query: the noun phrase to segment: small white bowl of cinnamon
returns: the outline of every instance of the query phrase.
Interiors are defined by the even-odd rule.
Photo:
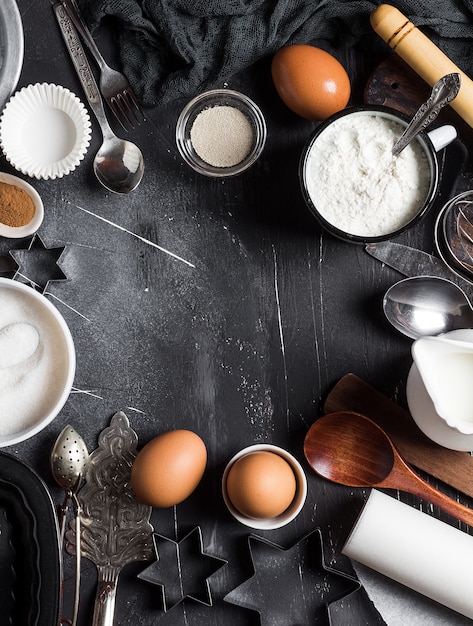
[[[27,182],[16,176],[0,172],[0,236],[8,238],[20,238],[29,236],[35,233],[38,229],[43,221],[44,213],[43,203],[37,191]]]

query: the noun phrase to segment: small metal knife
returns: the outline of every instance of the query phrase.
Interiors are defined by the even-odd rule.
[[[390,241],[374,243],[368,244],[365,247],[366,252],[379,261],[384,263],[407,277],[422,276],[433,276],[443,278],[449,280],[459,286],[471,299],[473,296],[473,284],[452,272],[445,263],[438,258],[421,250]]]

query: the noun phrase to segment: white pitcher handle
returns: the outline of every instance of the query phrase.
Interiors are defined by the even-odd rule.
[[[455,140],[457,136],[457,132],[455,127],[451,125],[444,125],[426,133],[431,141],[436,152],[438,152]]]

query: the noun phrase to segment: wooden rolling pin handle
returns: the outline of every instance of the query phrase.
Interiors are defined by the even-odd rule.
[[[432,87],[444,75],[455,72],[459,73],[461,77],[461,86],[457,96],[450,105],[470,127],[473,127],[473,81],[461,70],[426,36],[396,8],[386,4],[381,4],[371,13],[370,20],[374,30],[412,69]]]

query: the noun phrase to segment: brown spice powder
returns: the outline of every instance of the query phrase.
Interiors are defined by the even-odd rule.
[[[24,226],[30,222],[35,213],[35,206],[33,200],[27,192],[18,186],[0,181],[0,222],[7,226],[14,227],[19,227]]]

